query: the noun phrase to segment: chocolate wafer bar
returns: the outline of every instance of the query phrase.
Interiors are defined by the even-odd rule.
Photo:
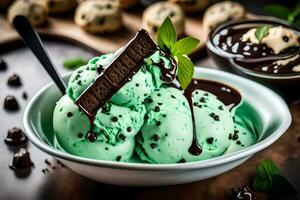
[[[124,85],[131,79],[133,75],[139,71],[142,66],[144,62],[144,58],[149,56],[157,50],[157,46],[151,38],[147,31],[142,29],[136,35],[125,47],[123,51],[118,55],[108,68],[105,69],[99,76],[81,95],[76,101],[77,105],[90,116],[94,116],[98,109],[105,105],[114,94]]]

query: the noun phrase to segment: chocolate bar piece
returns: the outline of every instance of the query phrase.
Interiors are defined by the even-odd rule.
[[[115,59],[110,65],[110,66],[103,71],[95,81],[95,82],[88,87],[81,95],[76,101],[77,105],[90,116],[93,116],[98,110],[100,108],[107,103],[110,98],[124,85],[131,79],[134,74],[138,72],[144,63],[144,59],[157,50],[157,45],[153,41],[147,31],[141,29],[136,35],[125,47],[124,49]]]

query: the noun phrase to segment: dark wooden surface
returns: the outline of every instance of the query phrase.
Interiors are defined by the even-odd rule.
[[[13,154],[17,149],[8,148],[3,141],[9,128],[16,126],[22,127],[22,115],[25,107],[29,100],[23,100],[20,94],[26,90],[30,99],[41,87],[50,81],[49,77],[41,67],[38,62],[28,50],[24,48],[20,48],[6,53],[1,53],[0,57],[5,59],[9,65],[9,69],[5,72],[0,72],[0,97],[1,107],[4,99],[7,94],[15,95],[21,105],[21,111],[14,113],[5,112],[2,108],[0,110],[0,199],[20,199],[24,200],[45,199],[99,199],[108,195],[114,199],[115,197],[135,199],[192,199],[203,200],[201,199],[224,200],[229,199],[232,187],[237,187],[245,185],[249,185],[254,174],[257,163],[264,159],[272,159],[277,162],[280,167],[282,172],[293,184],[296,188],[300,188],[300,104],[294,103],[289,106],[293,116],[293,123],[287,132],[273,145],[261,152],[257,154],[240,166],[226,173],[207,180],[189,184],[173,186],[137,188],[119,187],[102,184],[83,177],[66,168],[63,168],[50,157],[36,148],[30,142],[27,146],[31,154],[35,167],[27,178],[18,178],[8,166],[11,162]],[[65,58],[81,55],[87,58],[92,57],[93,53],[87,51],[73,45],[56,42],[48,42],[47,47],[61,73],[68,71],[62,67],[62,63]],[[23,86],[17,89],[9,88],[6,83],[9,76],[14,73],[19,74],[23,82]],[[257,193],[258,199],[300,199],[300,196],[286,197],[270,197],[261,193]],[[205,58],[195,63],[201,66],[214,66],[210,59]],[[45,163],[45,158],[51,162],[52,166],[57,166],[54,170]],[[49,172],[45,174],[41,170],[48,167]]]

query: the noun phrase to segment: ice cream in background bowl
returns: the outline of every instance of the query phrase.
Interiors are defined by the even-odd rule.
[[[166,37],[160,37],[158,32],[158,46],[152,40],[146,31],[141,30],[125,47],[113,53],[101,55],[90,60],[88,64],[79,68],[65,78],[68,83],[66,94],[61,97],[52,84],[47,86],[38,93],[29,104],[24,115],[24,124],[30,140],[41,149],[53,155],[75,171],[83,175],[103,182],[121,185],[163,185],[185,183],[208,178],[226,171],[240,164],[256,152],[266,147],[275,141],[290,126],[291,118],[287,106],[278,95],[263,86],[242,78],[230,74],[209,69],[196,69],[193,79],[194,66],[183,50],[189,51],[188,43],[181,42],[182,48],[176,49],[176,41],[172,44],[167,41]],[[196,46],[197,40],[188,38],[189,42]],[[265,98],[265,94],[274,100],[268,102]],[[278,109],[275,113],[274,106]]]

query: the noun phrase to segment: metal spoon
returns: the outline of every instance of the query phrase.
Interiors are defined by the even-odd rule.
[[[26,45],[30,48],[33,53],[40,62],[44,68],[48,73],[55,83],[63,95],[64,94],[66,93],[66,86],[63,80],[50,58],[39,36],[30,23],[26,17],[19,15],[20,16],[16,16],[13,20],[13,24],[15,28],[23,40]]]

